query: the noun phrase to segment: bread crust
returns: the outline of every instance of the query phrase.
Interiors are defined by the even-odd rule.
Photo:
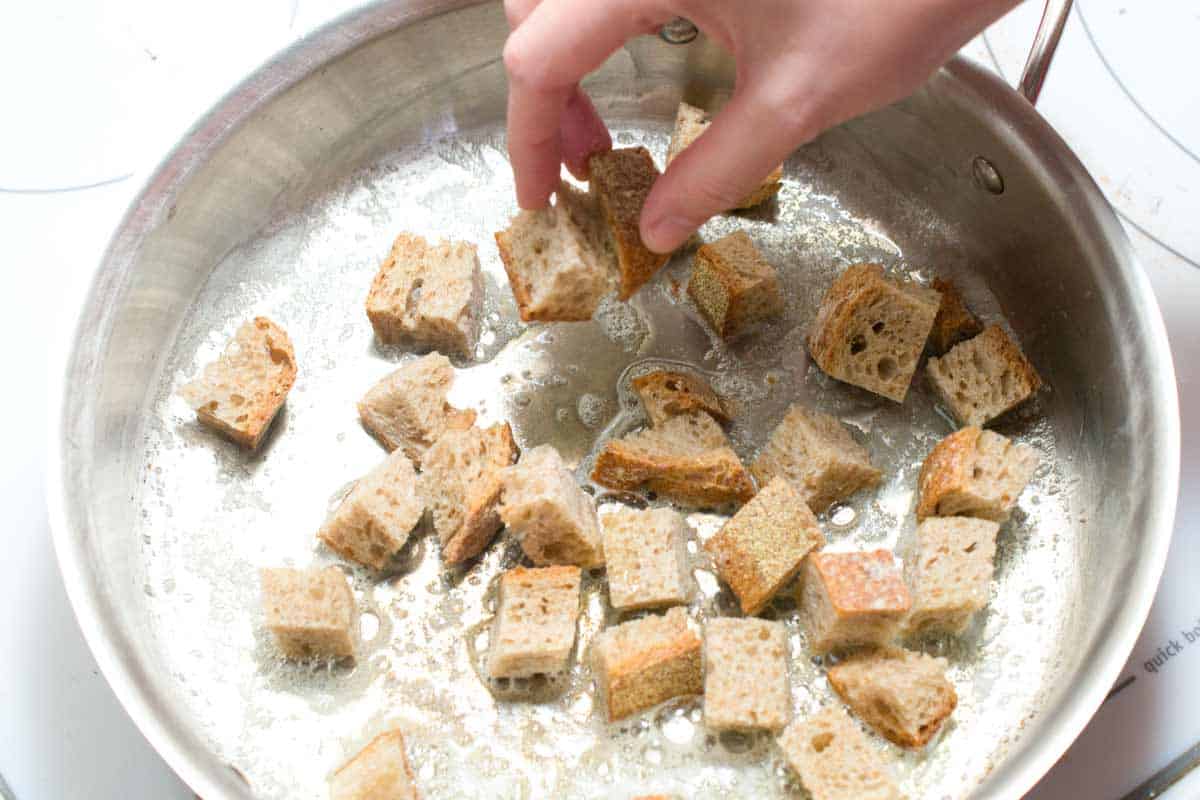
[[[622,301],[627,300],[642,286],[650,280],[669,258],[669,254],[654,253],[643,244],[640,234],[640,218],[645,201],[660,174],[648,150],[640,147],[624,148],[593,154],[588,161],[592,191],[597,194],[601,210],[610,230],[617,258],[619,275],[618,296]]]
[[[922,464],[918,480],[918,494],[917,517],[919,522],[930,516],[937,516],[938,504],[945,495],[965,486],[976,455],[978,442],[983,430],[976,426],[969,426],[952,433],[938,442]]]
[[[631,382],[633,390],[641,400],[652,425],[659,426],[670,417],[702,410],[721,422],[729,422],[732,416],[725,401],[701,378],[687,373],[664,370],[657,370],[634,378]]]
[[[268,318],[260,316],[241,326],[216,362],[207,366],[204,375],[185,386],[181,393],[195,408],[198,420],[205,425],[212,428],[246,449],[256,451],[295,382],[297,370],[294,348],[285,330]],[[209,372],[229,369],[230,347],[235,343],[243,348],[249,345],[263,348],[272,366],[271,379],[262,387],[241,387],[246,402],[238,408],[243,412],[232,420],[224,419],[227,413],[211,395],[213,390],[209,385]]]
[[[645,453],[621,440],[607,442],[597,459],[592,472],[592,480],[609,488],[624,491],[633,491],[645,487],[661,495],[686,504],[713,506],[748,502],[755,494],[754,486],[747,471],[731,449],[723,448],[692,456],[663,456]]]
[[[958,343],[982,333],[983,327],[978,318],[970,311],[957,287],[952,281],[939,277],[932,282],[932,288],[940,293],[941,301],[928,342],[929,350],[935,355],[943,355]]]

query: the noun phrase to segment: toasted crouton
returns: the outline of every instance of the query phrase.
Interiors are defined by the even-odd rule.
[[[705,111],[685,103],[681,103],[677,112],[675,127],[668,151],[667,161],[668,165],[706,130],[711,121]],[[782,178],[782,164],[773,170],[756,189],[737,203],[732,210],[749,209],[769,199],[780,190]]]
[[[594,648],[597,675],[609,721],[616,721],[677,696],[696,694],[703,692],[701,662],[701,639],[687,626],[687,615],[682,607],[674,607],[663,616],[650,616],[626,622],[606,630],[597,638]]]
[[[383,570],[406,543],[411,532],[424,514],[425,506],[419,495],[415,470],[403,452],[396,452],[360,479],[318,532],[318,536],[325,544],[340,555],[376,570]]]
[[[482,276],[475,245],[461,242],[430,243],[420,236],[401,232],[374,279],[366,303],[367,313],[379,341],[385,344],[398,344],[409,340],[444,353],[468,356],[473,353],[479,332],[479,317],[483,294]]]
[[[600,528],[592,499],[577,483],[557,451],[551,445],[541,445],[523,454],[516,465],[506,468],[502,474],[503,493],[499,513],[505,524],[520,543],[522,549],[535,565],[565,564],[590,569],[604,564],[604,553]]]
[[[557,204],[538,211],[521,210],[508,228],[494,236],[523,321],[581,321],[591,319],[602,298],[609,290],[612,276],[604,252],[597,249],[585,229],[579,225],[569,212],[571,205],[564,197],[577,191],[563,182],[559,187]]]
[[[403,734],[398,730],[389,730],[379,735],[349,761],[335,772],[330,779],[330,800],[420,800],[413,773],[408,761]]]
[[[518,453],[509,425],[503,422],[484,429],[474,427],[461,431],[448,431],[426,452],[419,486],[426,505],[432,510],[433,524],[441,543],[443,559],[447,564],[456,564],[475,556],[487,546],[502,524],[497,508],[501,492],[501,471],[515,461]]]
[[[793,721],[778,740],[786,759],[814,800],[901,800],[902,796],[890,770],[882,763],[879,751],[873,747],[858,725],[840,708],[828,707],[816,715]]]
[[[898,402],[904,401],[940,304],[937,291],[886,278],[882,267],[876,264],[859,264],[850,267],[835,280],[822,300],[809,339],[809,348],[816,364],[831,377],[860,387]]]
[[[789,721],[791,700],[788,673],[788,648],[786,631],[782,623],[756,619],[718,618],[709,621],[704,630],[704,667],[705,675],[704,722],[712,730],[780,730]]]
[[[830,415],[793,405],[773,432],[768,442],[749,469],[761,485],[778,476],[786,479],[801,495],[814,513],[821,513],[834,503],[844,500],[861,490],[879,485],[882,473],[871,464],[867,450],[855,441],[846,427]]]
[[[534,569],[515,568],[503,573],[500,579],[498,608],[491,632],[487,662],[488,674],[494,678],[527,677],[531,675],[559,673],[566,669],[575,638],[580,606],[581,570],[573,566],[554,566]]]
[[[964,428],[948,436],[936,445],[923,464],[918,481],[918,499],[917,514],[919,521],[931,516],[971,516],[1002,523],[1007,520],[1019,496],[1033,476],[1038,464],[1037,453],[1027,445],[1014,443],[1002,435],[973,426]]]
[[[892,641],[911,606],[911,598],[891,550],[877,550],[872,552],[812,553],[805,562],[800,599],[800,616],[808,633],[810,649],[819,653],[838,648],[860,645],[883,645]]]
[[[356,604],[344,574],[334,566],[320,569],[267,568],[260,570],[262,602],[267,625],[283,654],[289,659],[341,658],[353,655],[357,629]]]
[[[701,411],[722,422],[728,422],[732,416],[722,398],[701,378],[692,374],[673,371],[658,370],[633,378],[631,386],[641,401],[652,426],[659,427],[671,417]]]
[[[917,527],[914,557],[906,560],[906,571],[913,602],[906,624],[907,633],[914,635],[942,632],[958,635],[965,631],[975,613],[986,606],[993,572],[998,524],[992,521],[959,517],[926,519]]]
[[[729,445],[724,433],[717,422],[702,411],[670,418],[659,427],[641,431],[607,443],[597,457],[591,479],[604,486],[617,490],[630,491],[645,487],[681,504],[697,506],[718,506],[736,502],[744,502],[753,496],[754,489],[748,473]]]
[[[748,615],[757,614],[800,568],[806,555],[824,545],[824,537],[811,511],[788,482],[776,477],[728,521],[703,547],[713,556],[719,574],[738,597],[743,612]]]
[[[202,376],[181,387],[180,394],[196,412],[201,423],[215,429],[243,447],[253,450],[258,447],[295,381],[297,370],[294,351],[290,339],[284,330],[265,317],[258,317],[240,326],[218,359],[205,367]]]
[[[932,353],[939,356],[944,354],[960,342],[971,338],[982,332],[983,326],[966,305],[965,300],[952,281],[937,277],[932,284],[932,288],[942,296],[928,344]]]
[[[694,582],[688,570],[686,546],[687,526],[682,516],[673,510],[664,508],[645,510],[624,508],[604,514],[600,519],[603,529],[610,603],[615,609],[628,610],[687,603],[694,593]]]
[[[1015,408],[1035,393],[1041,387],[1041,379],[1020,348],[1001,327],[992,324],[977,336],[956,345],[942,358],[931,358],[926,368],[933,391],[961,425],[981,426]]]
[[[608,227],[618,264],[618,295],[621,300],[627,300],[665,264],[669,256],[652,252],[643,244],[640,234],[640,219],[643,206],[653,184],[660,174],[649,153],[643,146],[595,153],[589,158],[590,186]]]
[[[886,738],[899,745],[911,748],[923,747],[935,734],[957,705],[957,696],[954,688],[945,675],[947,660],[896,648],[885,649],[854,655],[829,669],[827,675],[830,684],[856,715]]]
[[[404,365],[387,376],[370,389],[357,406],[363,425],[390,451],[401,449],[418,467],[429,447],[447,430],[463,430],[474,425],[476,414],[474,410],[459,410],[448,404],[446,397],[454,378],[454,370],[448,359],[439,353],[430,353]]]
[[[688,293],[713,330],[721,337],[732,337],[758,323],[782,313],[784,305],[776,270],[766,261],[745,232],[739,230],[716,241],[702,246],[696,252],[688,285]]]

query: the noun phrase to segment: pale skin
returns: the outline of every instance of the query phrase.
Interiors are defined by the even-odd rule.
[[[705,133],[670,165],[647,199],[641,221],[642,239],[651,250],[670,253],[710,217],[733,206],[797,148],[830,127],[909,95],[973,36],[1017,4],[1017,0],[505,0],[511,32],[503,53],[509,77],[508,146],[521,208],[543,208],[558,185],[561,165],[584,179],[588,155],[612,147],[608,130],[578,83],[632,37],[653,32],[674,17],[684,16],[734,55],[738,70],[733,95]]]

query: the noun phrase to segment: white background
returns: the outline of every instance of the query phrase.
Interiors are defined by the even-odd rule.
[[[0,463],[4,580],[0,580],[0,771],[18,798],[192,798],[133,727],[95,667],[68,606],[52,551],[44,508],[45,451],[49,345],[58,338],[61,287],[93,269],[118,218],[152,167],[194,119],[265,58],[352,3],[303,0],[212,1],[188,5],[136,0],[8,4],[0,32],[0,343],[5,377],[0,410],[8,424]],[[1188,648],[1154,676],[1140,666],[1160,644],[1200,617],[1200,307],[1200,99],[1194,55],[1200,36],[1200,6],[1179,0],[1079,1],[1039,108],[1077,151],[1123,216],[1167,319],[1180,385],[1185,454],[1179,520],[1163,590],[1125,673],[1137,680],[1105,704],[1081,739],[1032,796],[1118,799],[1200,738],[1200,645]],[[1029,2],[966,49],[968,54],[1015,81],[1039,11]],[[1200,797],[1200,779],[1194,775],[1171,791],[1169,799]]]

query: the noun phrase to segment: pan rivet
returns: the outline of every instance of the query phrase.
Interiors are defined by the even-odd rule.
[[[1002,194],[1005,188],[1004,179],[992,163],[982,156],[977,156],[973,161],[972,169],[975,182],[980,188],[997,195]]]
[[[660,37],[669,44],[686,44],[694,40],[698,34],[698,29],[692,22],[682,17],[677,17],[663,26],[660,30]]]

